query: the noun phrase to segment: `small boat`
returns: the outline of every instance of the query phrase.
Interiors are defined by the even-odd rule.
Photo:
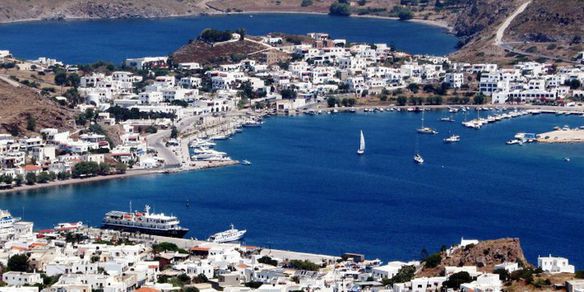
[[[565,157],[564,160],[565,162],[569,162],[572,160],[568,157]]]
[[[422,107],[421,112],[422,110],[421,127],[417,129],[417,132],[421,134],[437,134],[439,133],[435,130],[429,127],[425,127],[424,124],[425,111]],[[416,109],[418,109],[417,107]]]
[[[359,149],[357,150],[357,154],[359,155],[363,155],[365,152],[365,140],[364,135],[362,129],[360,132],[360,138]]]
[[[458,135],[452,135],[442,140],[446,143],[453,143],[460,142],[460,136]]]
[[[435,130],[431,128],[427,127],[417,128],[417,132],[421,134],[438,134],[438,131]]]
[[[422,156],[418,153],[413,157],[415,158],[413,158],[416,163],[419,164],[423,164],[424,162],[424,160]]]
[[[519,144],[521,141],[517,139],[513,139],[506,142],[507,145],[512,145]]]
[[[252,163],[248,160],[242,160],[241,163],[241,165],[248,166],[252,165]]]
[[[208,238],[208,241],[216,243],[224,243],[237,241],[244,237],[244,236],[247,231],[245,230],[241,230],[235,229],[233,224],[230,224],[230,229],[222,232],[216,233],[212,235]]]
[[[455,120],[451,117],[443,117],[439,120],[441,121],[446,122],[455,122]]]

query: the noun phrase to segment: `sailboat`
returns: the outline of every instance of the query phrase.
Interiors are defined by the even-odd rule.
[[[421,127],[417,129],[417,132],[421,134],[437,134],[439,133],[435,130],[429,127],[424,127],[424,121],[425,111],[426,110],[422,109],[422,120],[421,118],[422,123]]]
[[[365,152],[365,140],[364,135],[362,129],[360,132],[360,138],[359,149],[357,150],[357,154],[359,155],[363,155]]]
[[[415,153],[416,153],[413,158],[414,161],[419,165],[424,163],[424,160],[419,151],[419,138],[417,134],[416,136],[415,149]]]

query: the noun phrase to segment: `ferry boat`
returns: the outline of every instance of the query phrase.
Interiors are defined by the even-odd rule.
[[[230,224],[230,229],[222,232],[216,233],[212,235],[208,238],[208,242],[209,241],[217,243],[224,243],[237,241],[243,238],[247,230],[241,230],[235,229],[233,224]]]
[[[20,218],[14,217],[13,217],[9,211],[0,209],[0,239],[7,239],[14,235],[15,230],[14,229],[14,224],[19,221],[20,221]]]
[[[138,232],[148,234],[173,237],[182,238],[190,229],[179,226],[180,222],[176,216],[169,216],[162,213],[150,213],[150,206],[146,205],[144,212],[134,212],[112,211],[105,214],[102,228],[119,230],[131,232]]]

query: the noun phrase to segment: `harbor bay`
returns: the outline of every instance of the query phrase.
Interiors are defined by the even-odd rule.
[[[584,160],[582,144],[543,144],[505,145],[518,132],[542,133],[565,125],[577,127],[583,124],[580,116],[546,114],[525,116],[488,125],[478,130],[463,127],[464,113],[454,115],[455,123],[439,122],[440,118],[449,115],[446,111],[430,111],[425,114],[426,125],[435,128],[440,134],[419,136],[419,149],[426,161],[421,167],[412,162],[421,114],[407,112],[342,114],[268,118],[262,127],[246,129],[231,139],[218,142],[217,149],[226,152],[235,159],[252,161],[253,165],[165,175],[161,174],[0,195],[0,206],[29,221],[34,221],[36,228],[49,228],[58,222],[82,220],[89,225],[100,226],[105,211],[126,209],[131,200],[135,210],[148,203],[157,212],[172,213],[180,218],[183,226],[191,228],[187,236],[201,239],[232,224],[248,230],[245,244],[330,254],[357,252],[383,259],[409,259],[418,257],[421,249],[436,250],[442,245],[458,241],[461,237],[478,238],[519,237],[528,259],[533,262],[540,253],[553,252],[569,257],[575,265],[584,265],[584,259],[578,251],[579,240],[584,236],[581,193]],[[362,129],[367,141],[367,155],[355,155]],[[441,141],[451,133],[461,135],[461,143],[446,144]],[[476,117],[474,111],[467,114],[468,119]]]
[[[234,30],[243,27],[250,35],[261,35],[273,32],[281,32],[293,34],[302,34],[325,31],[337,38],[344,38],[353,42],[378,43],[388,43],[403,51],[418,54],[444,55],[453,52],[457,43],[457,38],[447,32],[444,28],[423,24],[383,19],[361,18],[341,18],[325,15],[295,14],[239,14],[233,15],[166,18],[154,19],[50,21],[4,24],[0,24],[0,43],[3,49],[10,50],[22,58],[33,59],[44,57],[56,58],[68,64],[92,63],[101,60],[120,64],[124,59],[148,56],[167,55],[191,39],[195,39],[204,28],[227,29]],[[59,32],[58,36],[54,35],[55,30]]]

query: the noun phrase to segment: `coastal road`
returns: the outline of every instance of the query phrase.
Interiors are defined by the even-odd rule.
[[[177,156],[166,146],[164,140],[170,137],[171,130],[160,130],[155,133],[147,136],[147,142],[149,146],[153,148],[157,151],[160,158],[164,159],[165,163],[165,167],[181,167],[181,162]]]
[[[508,17],[505,20],[498,28],[495,37],[494,44],[499,47],[509,52],[532,57],[539,58],[544,58],[552,60],[560,60],[564,62],[571,63],[579,63],[567,58],[566,58],[535,53],[525,51],[514,48],[512,44],[523,44],[523,42],[504,42],[503,40],[505,32],[515,18],[519,15],[524,12],[527,7],[531,4],[533,0],[529,0],[522,4]]]
[[[503,44],[502,40],[504,36],[505,31],[509,26],[513,20],[527,8],[532,2],[532,0],[529,0],[524,3],[517,8],[499,27],[496,33],[495,41],[495,45],[500,46]]]
[[[171,129],[166,129],[164,130],[160,130],[156,133],[147,136],[148,145],[156,150],[160,158],[164,159],[166,168],[173,168],[180,167],[189,161],[191,157],[188,157],[188,142],[183,139],[178,139],[180,144],[177,148],[178,150],[178,154],[165,146],[165,140],[170,139]],[[179,133],[181,133],[193,126],[194,122],[201,117],[195,116],[188,116],[175,124]],[[185,154],[184,148],[186,147],[187,150]]]

